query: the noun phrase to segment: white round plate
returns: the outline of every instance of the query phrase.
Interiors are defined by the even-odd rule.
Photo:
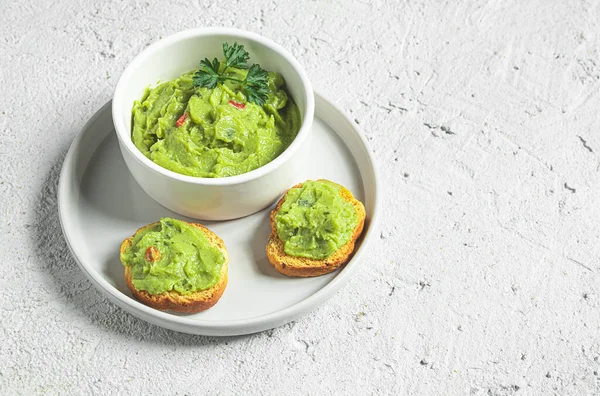
[[[103,106],[91,119],[75,139],[64,161],[59,184],[59,214],[65,239],[78,264],[91,281],[113,302],[137,317],[159,326],[186,333],[218,336],[248,334],[272,328],[298,318],[323,302],[347,282],[360,265],[359,259],[373,234],[377,216],[377,193],[376,170],[372,155],[365,140],[339,108],[317,94],[315,117],[311,139],[307,141],[302,154],[306,167],[297,174],[296,182],[321,178],[332,180],[346,187],[365,204],[367,219],[362,237],[358,241],[353,257],[343,268],[330,274],[312,278],[293,278],[282,275],[275,271],[266,258],[265,246],[270,232],[269,213],[273,206],[247,217],[223,222],[202,222],[224,240],[230,256],[228,285],[221,299],[212,309],[196,314],[180,314],[159,311],[146,306],[133,299],[125,283],[123,267],[119,260],[119,248],[122,240],[130,236],[140,227],[166,216],[192,221],[162,207],[145,194],[129,173],[119,150],[112,123],[110,102]]]

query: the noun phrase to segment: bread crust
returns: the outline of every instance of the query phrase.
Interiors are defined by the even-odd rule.
[[[323,275],[334,271],[339,268],[347,262],[354,250],[356,241],[360,236],[363,230],[366,217],[366,212],[363,204],[354,197],[351,192],[344,187],[336,183],[323,179],[317,181],[326,181],[340,186],[340,195],[346,202],[351,202],[358,216],[359,221],[354,229],[351,237],[347,243],[342,246],[330,256],[322,260],[318,260],[309,258],[292,256],[284,252],[284,243],[279,237],[276,230],[275,217],[284,202],[289,190],[284,194],[270,214],[271,233],[266,248],[267,257],[269,261],[277,271],[287,276],[300,277],[311,277]],[[290,188],[300,188],[304,183],[300,183]]]
[[[139,301],[146,305],[159,310],[169,310],[184,313],[196,313],[209,309],[217,303],[222,295],[227,285],[228,279],[228,269],[229,257],[224,243],[221,238],[207,228],[200,224],[196,223],[187,223],[193,226],[200,228],[208,238],[211,244],[217,247],[224,253],[225,261],[222,267],[219,281],[209,289],[199,291],[189,294],[182,294],[176,291],[169,291],[158,294],[152,294],[146,291],[136,289],[132,282],[130,267],[125,266],[125,281],[133,296]],[[132,243],[133,236],[124,240],[120,248],[121,255]],[[158,223],[154,222],[138,229],[134,235],[141,231],[154,226]]]

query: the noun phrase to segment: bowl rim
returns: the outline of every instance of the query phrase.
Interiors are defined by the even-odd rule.
[[[166,37],[152,44],[139,53],[127,66],[121,75],[115,89],[112,102],[112,119],[119,142],[139,163],[156,173],[175,180],[198,185],[213,185],[218,186],[242,184],[259,178],[273,171],[288,161],[298,150],[308,135],[313,122],[315,105],[314,94],[312,86],[305,71],[292,54],[273,41],[258,34],[235,28],[213,27],[205,27],[185,30]],[[208,178],[185,175],[172,171],[157,164],[145,156],[134,144],[122,120],[122,113],[126,107],[122,97],[130,76],[150,55],[181,40],[193,37],[203,37],[213,35],[229,35],[255,42],[268,48],[277,53],[290,64],[301,80],[302,92],[306,98],[306,109],[304,113],[300,129],[292,142],[278,157],[266,164],[249,172],[233,176],[217,178]]]

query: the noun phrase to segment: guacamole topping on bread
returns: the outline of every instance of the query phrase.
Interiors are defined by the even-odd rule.
[[[220,280],[221,270],[226,260],[224,253],[216,246],[211,244],[203,229],[186,222],[170,218],[162,218],[159,222],[139,230],[133,237],[130,244],[121,252],[120,259],[124,266],[129,267],[132,282],[137,290],[144,290],[151,294],[159,294],[170,291],[175,291],[184,295],[211,288]]]
[[[211,178],[234,176],[254,170],[270,162],[280,155],[291,143],[300,129],[301,121],[299,109],[284,89],[284,79],[280,74],[271,72],[267,75],[268,93],[264,106],[248,100],[242,82],[248,73],[247,69],[230,67],[220,64],[223,77],[229,79],[211,88],[194,85],[194,70],[177,78],[147,89],[142,98],[134,103],[132,114],[132,141],[143,154],[158,165],[178,173],[191,176]]]
[[[340,185],[324,180],[306,181],[299,187],[291,188],[286,194],[282,204],[274,218],[275,226],[278,237],[284,242],[284,250],[287,255],[321,260],[330,256],[349,241],[359,221],[359,217],[352,203],[344,199],[340,194]]]

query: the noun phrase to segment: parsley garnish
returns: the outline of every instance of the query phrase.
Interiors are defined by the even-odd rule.
[[[257,64],[253,64],[249,69],[245,79],[241,80],[231,77],[226,76],[225,73],[229,67],[239,68],[242,69],[247,67],[247,63],[249,59],[249,55],[242,45],[236,42],[231,46],[227,43],[223,43],[223,52],[225,59],[223,72],[219,72],[221,63],[215,57],[212,62],[207,58],[200,62],[200,69],[193,75],[193,82],[195,86],[200,87],[214,88],[218,84],[222,84],[228,80],[238,82],[242,85],[242,90],[248,101],[253,102],[261,106],[265,104],[269,93],[267,76],[268,78],[268,73]]]
[[[246,68],[247,63],[249,59],[249,55],[247,51],[245,51],[244,46],[239,44],[236,41],[233,46],[229,46],[229,45],[226,41],[223,45],[223,51],[226,61],[226,68],[230,67],[241,68]]]
[[[195,73],[193,77],[193,82],[195,86],[204,86],[208,88],[214,88],[218,82],[223,82],[220,79],[219,71],[220,63],[217,58],[214,58],[212,65],[208,58],[207,58],[200,62],[201,68],[202,69]]]

